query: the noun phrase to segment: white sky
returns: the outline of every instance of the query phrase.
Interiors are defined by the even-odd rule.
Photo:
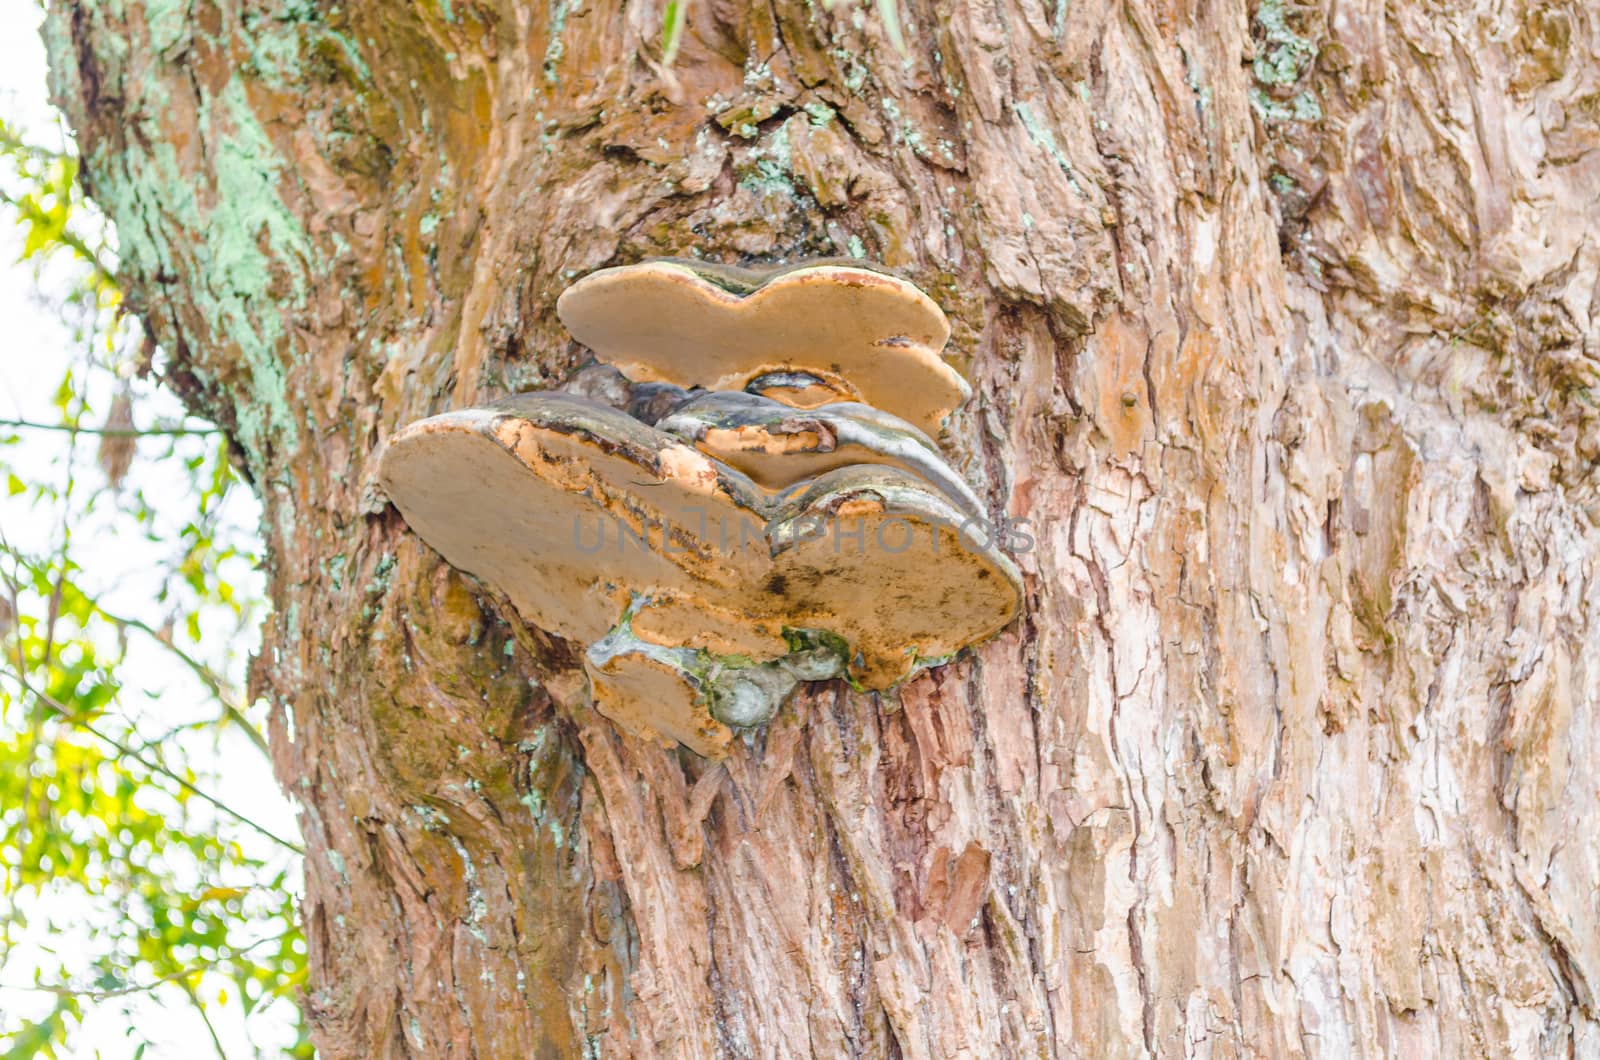
[[[49,401],[73,353],[71,332],[39,296],[31,265],[14,264],[21,238],[9,225],[0,228],[0,418],[53,422],[57,415]],[[135,1045],[126,1037],[131,1021],[158,1045],[144,1054],[152,1060],[186,1060],[215,1054],[202,1022],[179,992],[173,988],[148,996],[91,1007],[76,1040],[81,1056],[132,1057]],[[41,10],[33,0],[0,0],[0,116],[18,125],[31,140],[54,146],[61,135],[47,99],[44,49],[36,32]],[[155,561],[171,552],[107,531],[106,520],[89,517],[81,523],[74,541],[87,589],[105,593],[104,605],[159,624],[165,617],[153,603]],[[237,732],[187,741],[185,747],[198,773],[215,770],[221,777],[201,786],[279,835],[297,836],[293,809],[278,788],[264,761]],[[152,731],[213,712],[187,672],[163,652],[130,643],[130,660],[121,675],[146,695],[124,690],[123,708],[148,713]],[[246,1020],[236,998],[218,1003],[217,989],[232,985],[214,976],[203,983],[209,1013],[230,1058],[277,1054],[289,1040],[289,1026],[281,1011],[259,1013]],[[50,996],[8,988],[32,979],[25,945],[0,973],[0,1017],[37,1016],[50,1010]],[[65,435],[29,436],[21,448],[0,452],[0,476],[11,461],[24,479],[50,474],[49,460],[64,447]],[[0,498],[0,525],[20,547],[38,549],[50,544],[54,528],[17,501]],[[86,911],[55,901],[48,912],[75,925],[77,931],[49,936],[37,932],[27,941],[69,955],[94,928]],[[159,511],[169,506],[176,519],[194,510],[178,473],[165,483],[156,467],[139,483]],[[242,684],[243,661],[253,644],[216,645],[202,636],[203,655]],[[176,418],[181,412],[170,397],[141,402],[136,411],[143,426],[156,416]],[[251,526],[256,515],[247,497],[230,498],[232,520]],[[255,854],[270,853],[268,842],[236,828],[228,831]],[[246,591],[260,593],[259,577],[240,570]],[[80,442],[86,464],[92,465],[94,442]]]

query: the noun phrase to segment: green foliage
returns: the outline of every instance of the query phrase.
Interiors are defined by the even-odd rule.
[[[681,41],[682,34],[687,18],[687,0],[667,0],[664,17],[661,46],[663,64],[670,66],[675,60]]]
[[[164,358],[123,313],[107,228],[80,197],[72,154],[37,146],[0,120],[0,201],[18,226],[20,255],[64,329],[59,385],[19,419],[0,420],[0,836],[0,1058],[75,1055],[90,1022],[125,1018],[128,1053],[141,1056],[158,1042],[160,1009],[180,1006],[197,1015],[220,1055],[224,1040],[278,1039],[288,1055],[311,1056],[293,996],[305,977],[305,950],[294,907],[300,858],[292,836],[252,818],[262,804],[282,815],[276,792],[238,804],[216,794],[247,756],[256,776],[269,776],[258,715],[238,683],[261,613],[254,503],[234,476],[222,434],[189,417],[159,387]]]

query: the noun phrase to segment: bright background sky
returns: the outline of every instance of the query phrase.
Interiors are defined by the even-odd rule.
[[[0,418],[57,422],[51,398],[73,354],[73,332],[38,289],[53,289],[50,273],[37,278],[32,264],[15,264],[22,240],[18,229],[0,227]],[[158,1044],[145,1057],[187,1059],[215,1055],[203,1023],[175,987],[88,1007],[83,1028],[75,1037],[82,1056],[132,1057],[127,1031],[133,1024]],[[153,603],[160,550],[143,540],[110,531],[113,513],[89,514],[76,527],[74,539],[85,585],[107,608],[160,625],[168,616]],[[31,141],[54,147],[65,142],[61,124],[48,102],[45,53],[36,30],[42,14],[34,0],[0,0],[0,113]],[[217,771],[221,776],[201,787],[282,836],[297,837],[293,808],[280,791],[263,759],[238,731],[197,734],[184,745],[197,772]],[[58,899],[36,919],[0,975],[0,1014],[36,1018],[51,1009],[50,996],[14,988],[32,981],[30,958],[52,968],[96,929],[88,913]],[[130,659],[120,672],[134,689],[122,693],[122,706],[155,729],[166,729],[189,717],[211,716],[215,710],[186,670],[157,648],[130,642]],[[245,1017],[236,997],[219,1002],[220,977],[202,981],[207,1010],[229,1057],[275,1056],[293,1036],[283,1006]],[[55,474],[68,436],[25,434],[23,445],[0,451],[0,480],[11,461],[19,474],[36,479]],[[50,547],[56,527],[18,500],[0,499],[0,526],[16,546],[42,553]],[[178,524],[196,509],[181,474],[161,482],[162,468],[146,463],[139,484],[158,511],[168,503]],[[202,634],[205,658],[242,686],[244,662],[254,643],[219,644]],[[144,388],[135,409],[140,425],[182,416],[175,400]],[[227,519],[241,528],[253,527],[256,515],[251,499],[238,489],[229,496]],[[244,593],[260,596],[260,576],[246,567],[228,575]],[[261,856],[273,852],[267,841],[236,827],[228,833]],[[79,440],[81,465],[93,468],[95,441]],[[111,384],[108,379],[98,408],[105,409]],[[46,919],[56,920],[55,931],[46,930]]]

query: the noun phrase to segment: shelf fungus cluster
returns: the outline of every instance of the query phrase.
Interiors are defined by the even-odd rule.
[[[412,529],[450,562],[506,595],[526,621],[581,644],[597,710],[630,731],[720,757],[737,729],[766,723],[799,682],[842,678],[863,689],[883,690],[1001,630],[1019,608],[1019,576],[984,524],[982,503],[928,437],[969,393],[966,382],[941,358],[949,327],[940,309],[913,285],[860,265],[812,264],[762,274],[671,260],[591,273],[564,292],[556,306],[564,324],[597,358],[559,391],[528,394],[411,423],[392,437],[379,464],[383,486]]]

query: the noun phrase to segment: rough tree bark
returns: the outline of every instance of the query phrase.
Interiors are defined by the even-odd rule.
[[[46,23],[57,94],[80,138],[89,190],[116,223],[128,292],[164,349],[166,382],[228,431],[264,505],[273,605],[254,685],[271,703],[276,767],[304,808],[311,1019],[324,1056],[1599,1056],[1600,616],[1596,294],[1600,294],[1600,18],[1585,0],[1324,0],[1304,6],[1147,0],[914,0],[899,11],[910,55],[897,56],[876,11],[796,0],[694,2],[676,65],[658,64],[662,8],[654,3],[483,0],[62,0]],[[724,766],[639,744],[587,709],[571,648],[538,633],[421,544],[372,486],[373,454],[399,423],[511,391],[552,385],[581,360],[551,311],[563,284],[589,269],[661,253],[753,262],[860,253],[902,268],[947,308],[976,390],[949,453],[997,512],[1032,521],[1026,616],[1001,638],[881,699],[816,686]]]

